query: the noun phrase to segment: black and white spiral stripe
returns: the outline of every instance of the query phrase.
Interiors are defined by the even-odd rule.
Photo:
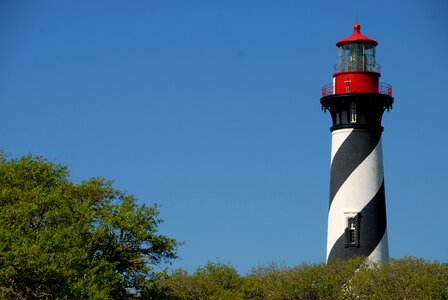
[[[387,228],[385,198],[381,136],[381,130],[373,130],[354,128],[345,128],[332,131],[332,147],[330,189],[330,200],[328,220],[327,261],[337,258],[346,259],[356,256],[367,256],[373,261],[383,262],[388,260]],[[345,231],[348,226],[347,216],[359,214],[360,218],[359,231],[359,247],[349,247],[345,245],[346,240]]]

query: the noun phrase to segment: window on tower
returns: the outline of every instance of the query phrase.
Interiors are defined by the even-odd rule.
[[[337,112],[335,114],[335,120],[334,125],[339,125],[341,122],[340,114],[341,113]]]
[[[358,213],[353,215],[355,216],[349,217],[347,219],[347,227],[345,231],[345,247],[359,247],[360,245],[359,237],[360,231],[360,214]]]
[[[353,123],[357,123],[357,114],[356,101],[352,101],[350,104],[350,122]]]
[[[348,122],[347,109],[348,108],[344,107],[344,110],[341,111],[341,124],[347,124]]]

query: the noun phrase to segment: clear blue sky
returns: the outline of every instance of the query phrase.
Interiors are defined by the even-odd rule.
[[[163,223],[161,232],[186,243],[179,250],[180,259],[172,265],[192,271],[209,261],[228,262],[244,274],[257,265],[274,262],[288,266],[304,263],[317,263],[325,260],[330,158],[330,116],[320,110],[321,86],[331,82],[333,65],[337,58],[336,41],[352,33],[353,25],[358,17],[362,33],[378,41],[377,60],[382,66],[382,80],[393,85],[395,100],[394,111],[385,114],[383,140],[390,253],[392,257],[414,256],[448,262],[448,188],[448,134],[447,130],[448,92],[448,2],[444,1],[151,1],[2,1],[0,8],[0,148],[15,158],[31,152],[68,166],[75,182],[95,176],[113,179],[117,187],[135,195],[141,204],[159,203]]]

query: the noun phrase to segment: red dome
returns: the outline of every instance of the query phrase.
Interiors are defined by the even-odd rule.
[[[354,27],[354,32],[349,36],[337,42],[336,45],[338,47],[345,44],[354,43],[360,43],[371,44],[375,46],[379,45],[376,41],[362,34],[361,34],[360,30],[361,26],[359,24],[355,24]]]

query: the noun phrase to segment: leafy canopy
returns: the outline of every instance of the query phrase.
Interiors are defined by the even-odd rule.
[[[387,264],[377,264],[360,257],[356,257],[347,261],[341,261],[335,260],[328,264],[318,264],[312,265],[302,264],[292,268],[277,265],[259,266],[246,276],[239,276],[234,267],[217,263],[209,263],[190,275],[184,270],[180,269],[151,282],[143,289],[142,294],[145,299],[204,299],[257,299],[261,300],[318,299],[435,299],[448,299],[448,263],[428,262],[422,259],[407,257],[399,259],[393,259]]]
[[[133,196],[113,188],[112,183],[102,178],[95,178],[76,184],[70,181],[67,167],[50,162],[41,157],[28,156],[17,159],[8,159],[0,152],[0,298],[92,298],[99,299],[126,298],[137,295],[146,282],[157,277],[154,267],[176,258],[176,250],[178,243],[173,239],[157,233],[157,229],[162,220],[158,218],[158,210],[156,205],[150,207],[137,205],[136,200]]]

